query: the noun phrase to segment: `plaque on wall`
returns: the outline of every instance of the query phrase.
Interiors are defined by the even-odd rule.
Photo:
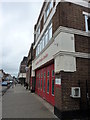
[[[60,78],[56,78],[55,81],[56,86],[57,85],[61,85],[61,79]]]

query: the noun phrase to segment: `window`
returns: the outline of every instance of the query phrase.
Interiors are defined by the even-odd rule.
[[[45,22],[50,12],[53,7],[53,1],[49,2],[49,3],[46,9],[44,17],[44,22]]]
[[[85,20],[86,32],[90,31],[90,16],[85,15]]]
[[[39,83],[38,86],[39,84],[38,88],[40,88],[40,78],[39,81]]]
[[[41,91],[42,89],[42,78],[41,80]]]
[[[41,72],[41,78],[43,78],[43,74]]]
[[[49,70],[47,76],[49,77]]]
[[[46,45],[46,39],[44,34],[44,48]]]
[[[43,90],[45,93],[45,77],[44,80],[44,85]]]
[[[49,4],[46,10],[46,17],[48,17],[49,13]]]
[[[52,95],[54,95],[54,79],[52,79]]]
[[[49,78],[47,81],[47,93],[49,93]]]
[[[51,10],[53,6],[53,1],[51,1],[49,6],[51,7],[49,9]]]
[[[42,39],[42,50],[44,47],[44,36]]]
[[[47,29],[43,35],[39,43],[36,48],[36,55],[37,57],[40,53],[48,43],[49,41],[52,37],[52,23],[50,21],[49,27],[48,25]]]
[[[54,76],[54,70],[52,70],[52,76]]]
[[[88,29],[90,32],[90,18],[89,16],[87,22],[88,20]]]
[[[41,46],[41,40],[40,43],[40,51],[41,53],[41,48],[42,44]]]
[[[40,32],[40,25],[37,30],[37,38],[39,36]]]
[[[38,46],[38,55],[39,53],[39,44]]]
[[[38,55],[37,46],[36,48],[36,57]]]
[[[45,36],[46,46],[48,42],[48,31],[46,31]]]
[[[43,48],[42,47],[42,39],[40,43],[41,45],[41,52]]]
[[[40,78],[40,73],[39,75],[39,80]]]
[[[52,37],[52,22],[49,27],[49,41]]]
[[[44,85],[43,90],[45,93],[45,83],[46,79],[45,72],[44,73]]]

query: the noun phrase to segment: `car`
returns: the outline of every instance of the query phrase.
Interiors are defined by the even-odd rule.
[[[2,86],[7,86],[8,84],[7,80],[6,82],[5,80],[3,83],[2,81]]]

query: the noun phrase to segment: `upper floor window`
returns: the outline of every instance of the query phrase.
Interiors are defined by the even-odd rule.
[[[36,39],[37,39],[40,33],[40,25],[37,30]]]
[[[49,41],[52,37],[52,22],[49,27]]]
[[[86,32],[90,31],[90,16],[85,15],[85,22]]]
[[[44,22],[45,22],[50,12],[53,7],[53,1],[51,0],[48,5],[45,11],[44,18]]]
[[[88,29],[90,32],[90,17],[88,17]]]
[[[39,54],[44,48],[48,43],[49,41],[52,37],[52,23],[50,21],[50,23],[42,37],[36,48],[36,56],[40,55]]]

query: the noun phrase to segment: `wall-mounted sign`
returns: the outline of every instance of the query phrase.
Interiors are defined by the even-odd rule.
[[[36,65],[43,61],[44,59],[48,57],[48,54],[45,55],[40,59],[36,62]]]
[[[57,85],[61,85],[61,79],[60,78],[56,78],[55,81],[56,86]]]

